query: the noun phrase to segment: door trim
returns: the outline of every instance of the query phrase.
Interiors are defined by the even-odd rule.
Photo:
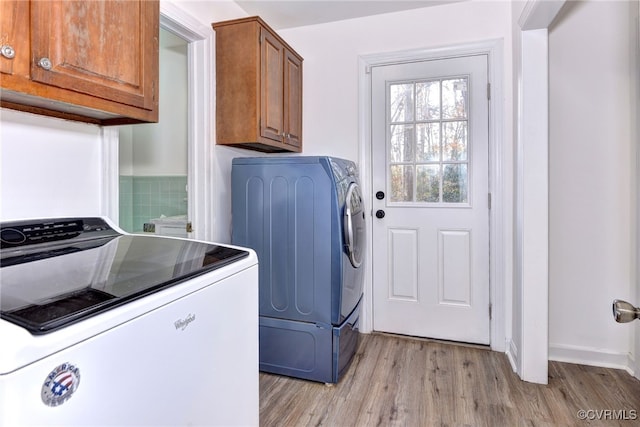
[[[189,237],[201,240],[212,241],[214,236],[213,223],[214,172],[212,149],[208,143],[213,127],[212,122],[213,112],[209,102],[213,97],[213,84],[211,83],[213,50],[213,30],[194,18],[172,3],[160,1],[160,27],[177,35],[188,42],[188,88],[189,92],[188,141],[188,206],[189,218],[194,226],[193,232],[189,233]],[[118,151],[118,132],[116,128],[103,128],[102,149],[103,161],[102,214],[118,223],[119,218]]]
[[[549,244],[548,203],[548,146],[549,142],[548,127],[549,104],[548,89],[548,29],[564,5],[565,0],[529,0],[525,5],[517,22],[514,55],[517,90],[513,100],[517,102],[517,116],[514,125],[516,132],[516,150],[515,179],[517,183],[515,206],[514,274],[513,293],[513,331],[507,355],[514,369],[523,380],[543,384],[548,384],[548,248]]]
[[[188,88],[189,92],[188,141],[188,205],[189,219],[193,226],[193,231],[189,233],[189,237],[200,240],[213,241],[214,234],[212,217],[214,219],[213,206],[214,170],[212,149],[208,141],[212,132],[215,113],[210,106],[210,101],[213,97],[213,85],[210,80],[213,73],[212,57],[214,57],[212,28],[203,24],[174,4],[167,2],[160,2],[160,26],[188,41]]]
[[[505,168],[507,151],[504,144],[503,111],[503,39],[493,39],[475,43],[405,51],[358,56],[359,73],[359,162],[361,166],[362,180],[361,185],[363,194],[372,194],[371,105],[371,67],[429,60],[484,54],[488,55],[488,78],[491,85],[491,98],[496,101],[489,103],[489,190],[492,195],[492,207],[490,213],[490,303],[493,308],[490,323],[490,343],[492,350],[504,352],[506,347],[505,311],[505,283],[511,260],[511,254],[505,250],[505,242],[511,241],[512,233],[509,224],[505,219],[511,217],[511,207],[505,203]],[[373,279],[372,266],[369,262],[365,269],[365,288],[363,305],[361,330],[366,333],[373,331]],[[372,228],[369,220],[367,234],[367,259],[372,259]],[[370,197],[365,197],[365,206],[370,215],[372,211],[372,201]]]

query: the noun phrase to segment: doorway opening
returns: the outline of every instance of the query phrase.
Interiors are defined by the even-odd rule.
[[[497,101],[489,103],[488,118],[488,165],[489,191],[491,199],[491,208],[489,214],[489,240],[491,244],[489,250],[489,307],[491,311],[489,328],[490,346],[492,350],[504,352],[506,348],[506,323],[505,283],[509,272],[509,254],[506,250],[505,242],[509,241],[512,234],[508,219],[511,214],[510,206],[504,202],[509,193],[505,193],[505,154],[508,150],[504,140],[503,102],[498,101],[503,99],[503,44],[501,40],[489,40],[468,44],[366,55],[359,57],[360,115],[360,160],[362,175],[363,193],[375,196],[378,189],[374,187],[374,177],[378,171],[374,170],[372,149],[373,145],[373,134],[372,89],[373,68],[390,65],[409,64],[424,61],[482,55],[487,55],[487,68],[491,99]],[[373,284],[374,266],[370,263],[365,275],[364,313],[361,326],[362,332],[372,332],[374,328],[374,288]],[[376,214],[378,198],[372,196],[366,198],[367,210]],[[374,243],[367,248],[367,258],[373,259]],[[370,243],[374,241],[371,227],[368,231]],[[377,220],[377,216],[372,218],[372,222]],[[458,237],[457,233],[449,237]],[[489,197],[484,197],[485,204]]]
[[[134,233],[147,232],[184,237],[187,237],[188,199],[188,89],[188,42],[182,38],[161,27],[159,41],[159,123],[136,125],[119,126],[119,225],[126,231]]]

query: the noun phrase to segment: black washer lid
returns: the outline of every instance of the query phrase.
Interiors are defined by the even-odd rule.
[[[247,251],[219,245],[181,239],[121,234],[110,228],[92,229],[84,219],[72,222],[80,225],[80,229],[54,233],[52,227],[45,229],[47,237],[32,236],[22,239],[18,233],[25,235],[31,228],[26,224],[2,223],[0,234],[3,238],[0,260],[0,318],[25,328],[33,334],[44,334],[183,282],[189,279],[232,263],[249,255]]]

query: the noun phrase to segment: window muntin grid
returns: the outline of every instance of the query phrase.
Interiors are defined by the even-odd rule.
[[[435,79],[389,82],[387,86],[387,157],[389,170],[387,190],[390,202],[406,204],[469,205],[470,149],[468,129],[469,124],[468,75]]]

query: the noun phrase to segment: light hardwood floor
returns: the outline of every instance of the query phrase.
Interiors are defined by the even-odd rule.
[[[481,348],[379,334],[362,335],[359,348],[348,371],[337,385],[329,385],[264,373],[260,373],[260,426],[467,426],[614,426],[631,427],[640,426],[640,382],[624,371],[557,362],[549,364],[549,384],[545,386],[523,382],[513,372],[505,354]],[[587,420],[580,419],[579,411],[586,411]]]

